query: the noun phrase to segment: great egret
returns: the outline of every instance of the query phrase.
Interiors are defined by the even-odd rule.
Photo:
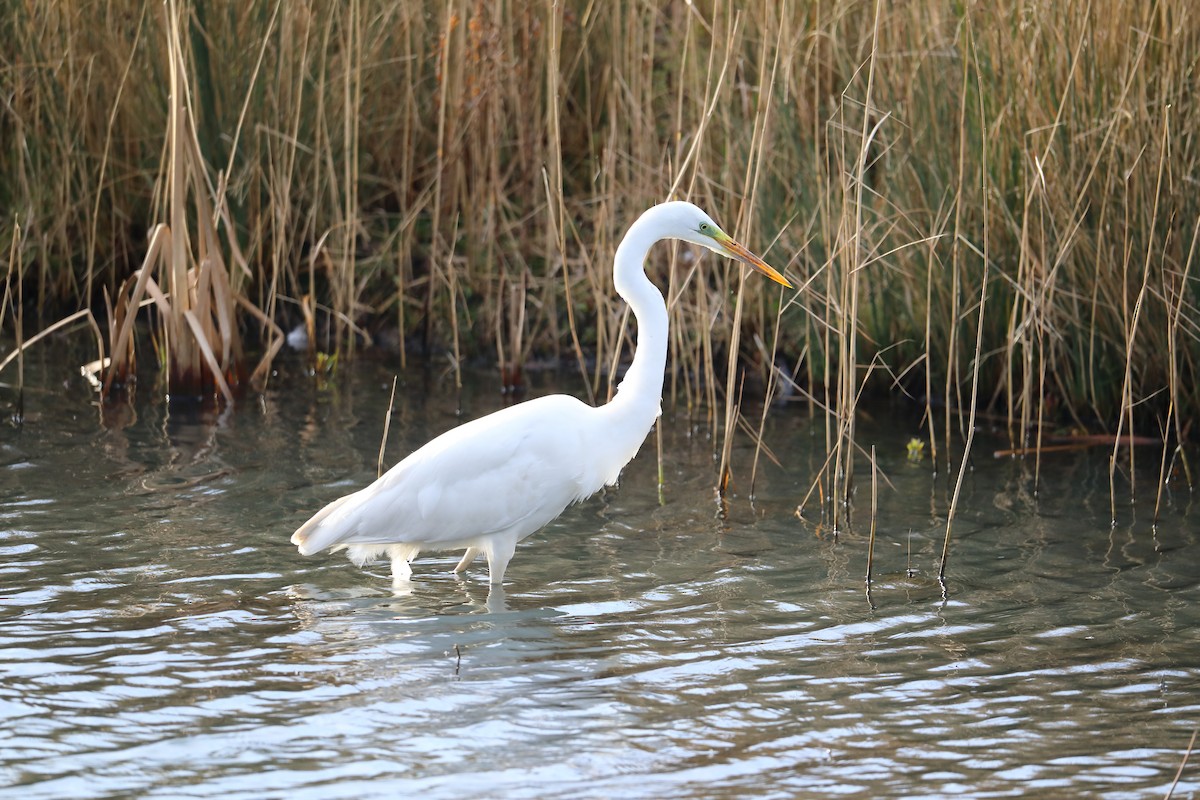
[[[652,244],[671,237],[700,245],[745,263],[785,287],[792,285],[778,272],[725,233],[704,211],[689,202],[673,201],[649,208],[630,228],[615,253],[614,278],[615,291],[630,305],[638,326],[636,355],[612,402],[595,408],[571,396],[553,395],[530,400],[464,424],[439,436],[408,456],[366,488],[329,503],[293,534],[291,540],[306,557],[327,548],[344,549],[357,565],[384,554],[391,558],[393,582],[398,588],[407,584],[412,574],[410,563],[421,550],[466,550],[454,571],[461,572],[482,552],[487,558],[491,584],[501,584],[517,543],[554,519],[567,507],[616,482],[621,469],[635,456],[659,413],[668,342],[668,314],[662,295],[644,273],[644,262]]]

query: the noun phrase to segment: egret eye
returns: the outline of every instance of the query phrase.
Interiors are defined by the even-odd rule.
[[[700,232],[706,235],[713,235],[713,228],[710,224],[706,222],[702,222],[699,227]]]

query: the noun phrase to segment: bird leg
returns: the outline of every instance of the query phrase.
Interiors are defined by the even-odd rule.
[[[475,547],[468,547],[460,560],[454,570],[455,573],[460,573],[466,570],[471,563],[479,554],[479,548]]]
[[[513,536],[494,536],[484,548],[488,563],[490,583],[494,585],[499,585],[503,583],[503,579],[507,566],[515,551],[516,540]]]
[[[399,545],[388,548],[388,552],[391,559],[393,583],[393,587],[404,587],[410,583],[412,574],[411,561],[418,553],[419,549],[408,546]]]
[[[404,559],[392,559],[392,578],[393,586],[397,587],[405,585],[411,582],[412,569],[408,561]]]

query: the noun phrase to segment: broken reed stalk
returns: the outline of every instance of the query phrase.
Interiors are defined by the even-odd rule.
[[[383,428],[377,462],[377,478],[383,475],[384,469],[384,457],[390,426],[398,380],[398,374],[393,379],[389,401],[389,405],[385,414]]]
[[[17,347],[0,361],[0,373],[13,362],[22,358],[23,352],[38,342],[56,333],[62,332],[74,324],[81,321],[86,322],[96,336],[99,356],[96,363],[103,366],[105,360],[104,351],[103,335],[90,309],[83,309],[50,325],[27,339],[23,340],[21,345]]]
[[[872,583],[873,555],[876,537],[878,489],[877,480],[878,474],[876,454],[876,446],[872,443],[870,453],[871,475],[871,502],[870,529],[868,543],[866,572],[865,579],[868,589]]]

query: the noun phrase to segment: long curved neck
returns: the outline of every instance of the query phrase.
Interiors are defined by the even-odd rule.
[[[616,251],[614,267],[614,285],[617,292],[629,305],[637,322],[637,343],[633,361],[618,389],[617,395],[608,406],[610,412],[643,424],[647,432],[659,415],[668,344],[668,315],[663,296],[645,274],[644,263],[650,248],[661,238],[654,232],[653,209],[639,218],[629,230]]]

